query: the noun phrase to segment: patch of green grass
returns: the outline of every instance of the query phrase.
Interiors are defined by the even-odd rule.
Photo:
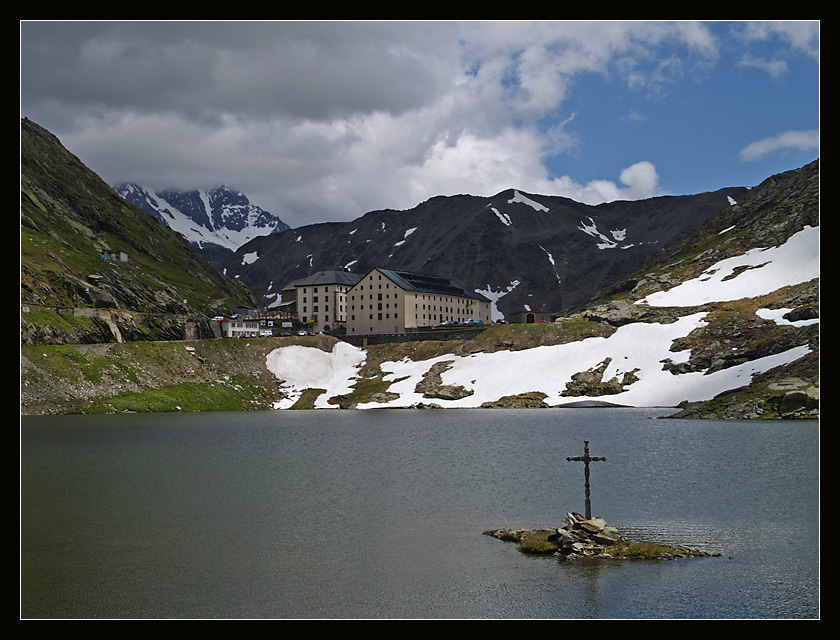
[[[50,310],[39,310],[21,313],[21,317],[36,327],[45,326],[53,327],[58,330],[83,333],[91,330],[93,322],[92,318],[88,317],[76,316],[70,313],[60,313]]]
[[[619,559],[649,560],[662,559],[669,559],[673,557],[691,555],[688,551],[672,546],[648,542],[636,542],[625,540],[616,545],[609,547],[608,552],[611,557]]]
[[[547,538],[553,532],[539,531],[525,533],[520,540],[517,549],[522,552],[528,554],[552,554],[558,551],[559,547],[556,543],[548,541]]]
[[[336,404],[342,406],[353,406],[359,403],[368,401],[373,394],[386,392],[392,382],[384,382],[381,377],[369,379],[365,378],[359,379],[353,386],[353,391],[347,394],[333,397],[328,400],[329,404]]]
[[[246,376],[234,376],[229,383],[209,382],[188,382],[140,392],[130,392],[107,398],[103,398],[85,410],[89,413],[133,412],[142,413],[167,412],[183,411],[187,412],[202,411],[239,411],[263,408],[267,399],[264,388]]]
[[[606,337],[615,330],[600,323],[580,318],[571,318],[551,323],[521,323],[492,326],[468,342],[463,346],[471,351],[479,350],[488,352],[497,350],[501,348],[519,350],[542,346],[565,344],[582,340],[589,337]]]
[[[21,346],[21,351],[34,365],[47,372],[54,378],[76,380],[82,379],[92,383],[101,382],[104,371],[109,370],[118,379],[134,381],[136,378],[130,367],[123,363],[104,356],[87,356],[83,354],[73,345],[41,345],[37,346]]]
[[[615,559],[638,560],[656,560],[690,556],[694,554],[691,550],[657,543],[623,540],[615,545],[605,546],[601,552],[591,557],[606,556]],[[517,548],[520,552],[527,554],[553,554],[559,550],[559,545],[547,539],[554,532],[550,530],[536,530],[524,533],[520,539]]]
[[[325,389],[305,389],[301,396],[290,408],[293,410],[301,410],[314,409],[314,404],[319,395],[325,392]]]

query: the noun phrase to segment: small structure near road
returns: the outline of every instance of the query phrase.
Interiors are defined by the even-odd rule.
[[[221,325],[223,337],[228,338],[255,337],[259,335],[260,328],[258,320],[241,319],[226,319],[221,320]]]

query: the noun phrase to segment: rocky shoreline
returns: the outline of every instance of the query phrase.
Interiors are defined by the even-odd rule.
[[[623,536],[616,527],[608,525],[603,518],[593,518],[587,519],[577,513],[567,513],[561,528],[521,529],[493,529],[485,531],[484,534],[505,541],[517,543],[518,550],[527,554],[551,555],[563,560],[572,560],[580,558],[619,559],[669,559],[704,556],[720,556],[721,554],[681,545],[667,545],[656,543],[630,541]]]

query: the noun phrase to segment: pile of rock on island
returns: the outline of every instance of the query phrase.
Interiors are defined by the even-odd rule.
[[[664,545],[656,543],[635,543],[624,538],[616,527],[609,526],[603,518],[585,518],[579,514],[573,512],[566,515],[561,528],[551,529],[496,529],[485,531],[485,534],[506,541],[518,542],[518,550],[526,553],[554,555],[562,559],[573,559],[590,557],[624,559],[670,559],[682,557],[720,555],[713,553],[680,545]]]

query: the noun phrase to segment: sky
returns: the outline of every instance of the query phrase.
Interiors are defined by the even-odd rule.
[[[565,196],[586,204],[698,193],[731,186],[754,186],[773,174],[802,166],[819,157],[819,21],[754,22],[576,21],[20,21],[20,113],[49,130],[77,157],[111,185],[133,182],[149,188],[187,190],[231,186],[291,226],[355,219],[374,209],[409,209],[433,196],[464,194],[491,196],[510,187],[531,194]]]

